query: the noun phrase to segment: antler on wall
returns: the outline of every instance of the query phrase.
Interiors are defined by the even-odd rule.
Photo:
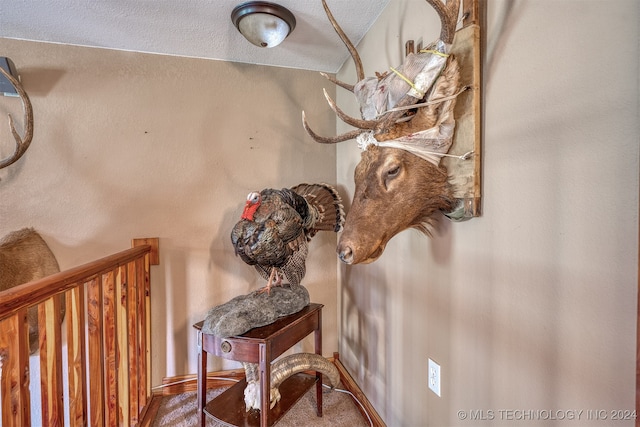
[[[0,160],[0,169],[7,167],[16,162],[27,150],[31,142],[33,135],[33,112],[30,100],[26,92],[19,81],[0,66],[0,71],[9,82],[13,85],[22,101],[24,112],[25,129],[23,138],[17,133],[14,123],[13,117],[8,113],[10,128],[15,140],[16,146],[14,153],[10,156],[4,159]]]
[[[354,93],[359,102],[363,120],[348,116],[336,106],[335,102],[325,95],[330,107],[342,121],[357,128],[343,134],[330,137],[320,136],[312,130],[307,121],[304,111],[302,113],[303,126],[307,133],[317,142],[327,144],[339,143],[350,139],[354,139],[363,134],[372,133],[378,141],[396,138],[393,131],[398,121],[406,115],[405,107],[409,107],[417,103],[423,97],[409,91],[387,107],[392,109],[382,112],[376,110],[377,115],[372,115],[375,106],[380,101],[374,101],[372,95],[375,91],[381,95],[391,91],[389,80],[395,78],[395,76],[386,77],[387,73],[377,74],[377,78],[366,79],[364,73],[361,59],[356,48],[336,21],[325,0],[321,0],[328,18],[334,29],[350,53],[355,65],[358,81],[355,85],[344,83],[325,73],[320,73],[330,81]],[[456,28],[460,0],[448,0],[446,4],[439,0],[426,0],[429,4],[433,6],[440,18],[442,24],[440,39],[448,47],[452,43]],[[407,65],[407,68],[417,67],[413,65]]]
[[[355,189],[353,199],[337,249],[339,259],[348,264],[369,263],[380,257],[390,239],[407,228],[415,228],[428,234],[436,222],[436,213],[441,212],[457,222],[480,214],[479,162],[480,144],[480,55],[479,0],[425,0],[438,14],[441,25],[439,38],[424,49],[408,54],[400,67],[390,68],[393,73],[376,73],[376,77],[364,78],[359,54],[335,20],[327,5],[328,0],[322,0],[327,16],[355,62],[358,82],[351,86],[323,73],[332,82],[353,92],[359,104],[361,119],[348,116],[324,91],[328,104],[340,120],[355,128],[340,135],[322,136],[312,131],[302,111],[303,128],[318,143],[329,144],[355,139],[362,151],[361,159],[354,171]],[[457,29],[462,2],[462,35]],[[457,97],[462,96],[459,107]],[[441,164],[443,158],[450,163]]]

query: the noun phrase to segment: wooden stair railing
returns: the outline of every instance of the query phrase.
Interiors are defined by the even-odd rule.
[[[0,292],[0,393],[2,412],[1,425],[5,427],[21,427],[31,424],[30,383],[30,365],[27,314],[28,307],[37,306],[39,323],[40,402],[43,426],[65,426],[64,409],[68,405],[69,417],[66,424],[70,426],[135,426],[145,412],[151,396],[150,331],[150,266],[159,264],[158,238],[134,239],[132,248],[68,270]],[[64,344],[68,355],[65,370],[62,365],[62,322],[59,295],[66,299],[65,319],[67,338]],[[69,402],[63,401],[63,371],[67,372]]]

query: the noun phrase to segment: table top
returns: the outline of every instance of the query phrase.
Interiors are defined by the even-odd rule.
[[[247,340],[252,341],[256,340],[260,341],[271,340],[281,333],[284,329],[294,327],[297,323],[302,322],[306,318],[314,315],[323,308],[323,304],[314,303],[310,303],[297,313],[281,317],[276,320],[271,324],[260,327],[254,328],[241,335],[223,338],[223,339],[231,341],[240,340]],[[204,321],[200,321],[192,326],[201,331]]]

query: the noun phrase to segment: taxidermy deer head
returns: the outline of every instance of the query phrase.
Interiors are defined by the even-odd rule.
[[[16,147],[14,153],[10,156],[4,159],[0,160],[0,169],[4,168],[16,162],[27,150],[31,142],[33,135],[33,112],[29,97],[19,81],[1,67],[0,66],[0,71],[8,81],[9,80],[17,92],[22,101],[24,112],[24,119],[25,123],[24,134],[24,138],[20,137],[15,128],[13,118],[9,113],[8,115],[10,128],[16,143]]]
[[[361,159],[355,170],[355,193],[337,249],[339,257],[346,264],[369,263],[379,258],[391,238],[405,229],[414,228],[428,234],[438,211],[450,212],[454,207],[455,202],[446,169],[439,165],[440,157],[446,156],[452,141],[455,124],[453,113],[456,97],[460,92],[458,63],[448,52],[453,40],[457,24],[459,0],[447,0],[446,5],[440,0],[427,0],[440,16],[442,26],[439,40],[417,54],[409,54],[402,65],[388,73],[371,78],[365,78],[358,52],[337,23],[324,0],[325,11],[334,28],[350,52],[356,66],[358,82],[351,86],[323,73],[332,82],[353,92],[359,102],[362,119],[350,117],[337,107],[334,101],[325,93],[329,105],[339,118],[356,129],[335,137],[322,137],[311,131],[303,111],[303,125],[308,134],[319,143],[331,144],[355,138],[363,151]]]

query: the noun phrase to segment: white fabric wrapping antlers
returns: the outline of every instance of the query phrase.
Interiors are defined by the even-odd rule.
[[[408,55],[403,64],[397,67],[397,73],[389,73],[383,78],[374,77],[366,78],[357,83],[354,89],[354,93],[360,105],[360,110],[363,120],[374,120],[395,106],[400,99],[407,93],[417,98],[421,99],[438,77],[446,64],[450,46],[438,40],[421,53]],[[406,81],[413,82],[413,87]]]
[[[418,54],[409,54],[403,64],[393,73],[386,75],[383,79],[373,78],[367,78],[357,84],[354,91],[360,104],[360,108],[363,119],[372,120],[392,109],[401,98],[406,94],[422,99],[425,93],[430,89],[445,67],[451,46],[439,40]],[[455,125],[452,108],[448,109],[437,125],[431,128],[395,139],[381,142],[377,141],[372,132],[363,133],[356,138],[360,150],[365,150],[371,144],[383,147],[388,147],[404,149],[438,166],[442,156],[446,156],[452,144]],[[450,100],[442,101],[451,103]]]
[[[386,147],[403,149],[438,166],[441,159],[448,151],[452,143],[455,123],[445,123],[445,124],[408,135],[397,139],[379,142],[374,137],[372,132],[363,133],[356,138],[358,146],[361,150],[365,150],[370,145],[376,145],[382,147]]]

